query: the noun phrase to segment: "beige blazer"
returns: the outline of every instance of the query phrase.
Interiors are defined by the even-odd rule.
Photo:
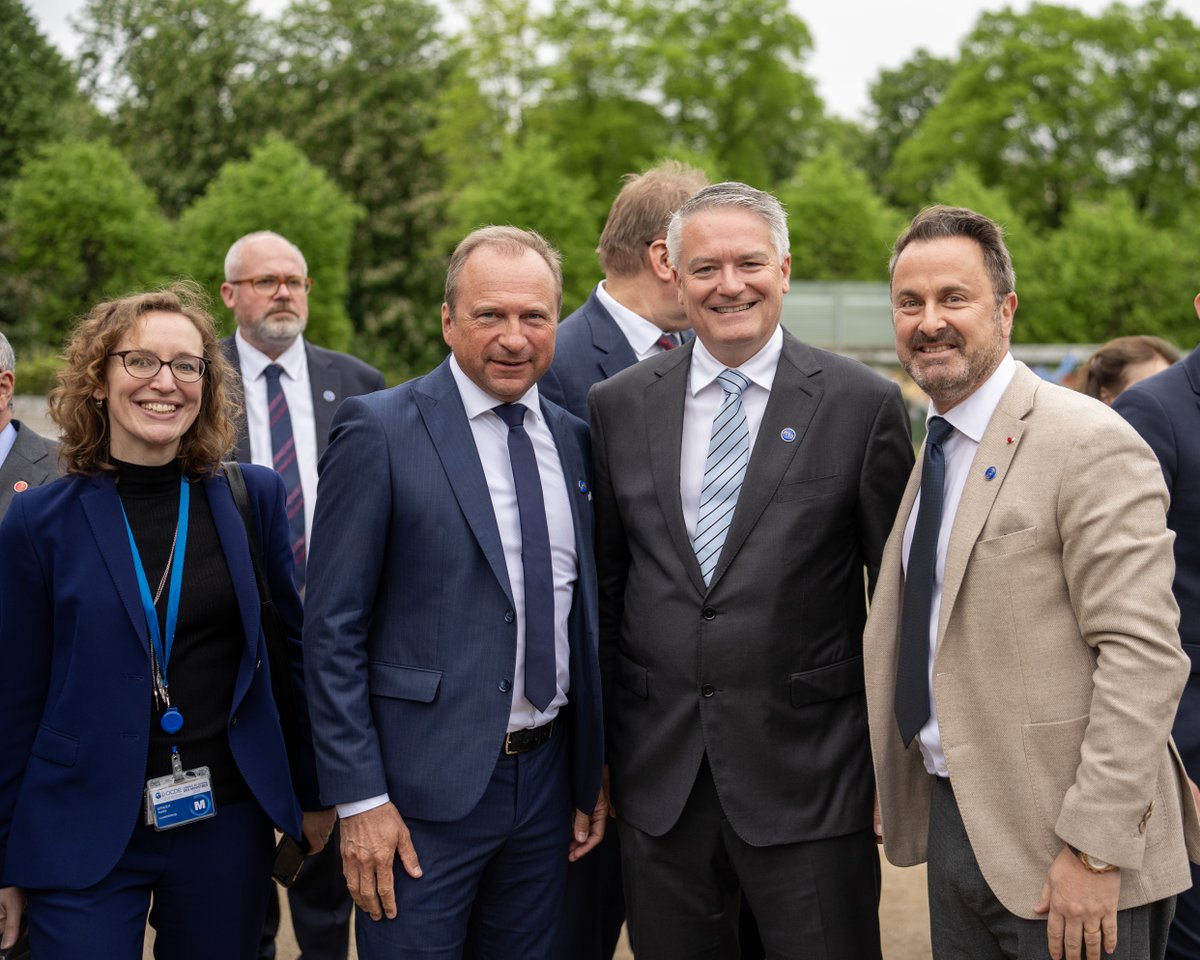
[[[1040,380],[1022,364],[993,415],[971,467],[948,544],[934,667],[934,692],[946,761],[972,848],[992,892],[1011,913],[1031,919],[1050,864],[1065,843],[1122,867],[1121,909],[1171,896],[1190,886],[1188,855],[1200,855],[1200,825],[1169,730],[1190,667],[1177,636],[1178,612],[1172,593],[1173,535],[1165,526],[1167,496],[1158,464],[1150,449],[1120,417],[1094,400]],[[903,571],[902,538],[921,481],[919,456],[885,551],[864,641],[869,717],[887,859],[901,866],[925,861],[931,784],[916,740],[903,749],[893,709]]]

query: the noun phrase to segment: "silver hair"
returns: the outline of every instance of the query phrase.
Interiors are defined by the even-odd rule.
[[[15,356],[12,347],[4,334],[0,331],[0,373],[15,371]],[[10,399],[7,409],[12,409],[12,399]]]
[[[265,230],[250,233],[243,236],[234,242],[227,252],[224,263],[225,280],[246,279],[235,276],[239,272],[241,257],[245,246],[259,240],[271,238],[280,240],[290,248],[300,260],[305,276],[308,272],[307,263],[300,249],[288,239],[277,233]]]
[[[668,227],[666,241],[671,261],[678,270],[682,243],[682,230],[687,221],[695,214],[708,209],[719,208],[733,208],[746,210],[761,218],[769,229],[777,257],[782,262],[788,255],[790,248],[786,212],[778,199],[770,194],[739,182],[724,182],[709,186],[692,195],[672,216]]]

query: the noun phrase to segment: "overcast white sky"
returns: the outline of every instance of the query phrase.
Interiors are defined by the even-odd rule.
[[[881,69],[898,67],[922,46],[936,55],[951,56],[983,11],[1013,7],[1022,11],[1030,6],[1028,0],[1009,2],[1002,0],[791,0],[792,6],[806,22],[813,37],[815,49],[806,69],[816,78],[819,92],[832,113],[851,119],[859,119],[867,104],[868,88]],[[83,5],[83,0],[26,0],[46,35],[67,54],[73,51],[77,42],[69,21]],[[1200,0],[1170,0],[1169,8],[1187,13],[1194,21],[1200,22]],[[1110,5],[1108,0],[1058,0],[1065,5],[1096,13]],[[271,15],[285,6],[285,0],[252,0],[251,7]]]

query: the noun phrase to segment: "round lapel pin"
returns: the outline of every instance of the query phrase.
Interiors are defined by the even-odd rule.
[[[985,470],[984,475],[985,479],[989,481],[993,480],[997,474],[996,466],[990,466]]]
[[[584,480],[580,479],[578,482],[578,488],[581,494],[588,494],[588,485]]]
[[[789,443],[794,442],[797,435],[795,430],[790,427],[786,427],[781,431],[780,436],[783,441]]]
[[[323,394],[323,399],[326,401],[331,402],[336,399],[336,394],[331,390],[325,390]]]
[[[23,480],[19,480],[14,483],[13,488],[14,492],[19,493],[23,492],[28,489],[28,483]]]

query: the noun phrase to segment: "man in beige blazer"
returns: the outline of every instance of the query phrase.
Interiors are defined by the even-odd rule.
[[[939,958],[1082,957],[1162,958],[1175,895],[1190,885],[1188,854],[1200,854],[1200,824],[1169,729],[1190,665],[1178,641],[1171,535],[1165,525],[1167,494],[1154,455],[1130,427],[1101,403],[1037,379],[1008,349],[1017,299],[1011,262],[999,226],[970,210],[935,206],[922,212],[896,242],[889,271],[898,358],[932,400],[925,444],[885,550],[864,642],[869,715],[885,854],[898,866],[928,861],[933,954]]]

